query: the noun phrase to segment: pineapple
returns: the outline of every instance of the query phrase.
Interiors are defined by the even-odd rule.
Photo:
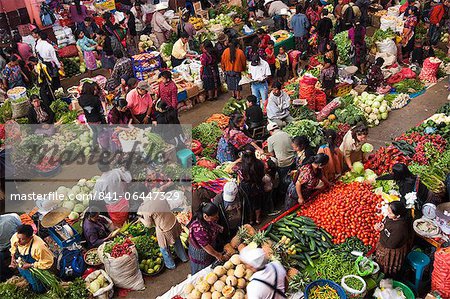
[[[273,255],[274,251],[273,247],[274,245],[272,241],[270,240],[268,240],[264,242],[261,247],[269,258],[270,257]]]
[[[256,230],[249,224],[245,224],[244,227],[247,231],[247,232],[250,236],[254,236],[256,234]]]
[[[235,249],[237,249],[241,242],[241,238],[238,235],[239,233],[233,237],[230,242],[230,245]]]
[[[227,244],[224,246],[224,250],[226,254],[231,256],[232,255],[236,252],[235,248],[233,248],[230,244],[229,242],[228,244]]]
[[[248,231],[245,226],[240,226],[235,237],[239,238],[239,243],[248,243],[251,237],[248,232]],[[240,244],[239,244],[235,247],[237,248]]]
[[[292,267],[290,268],[289,268],[287,273],[287,277],[290,279],[294,278],[299,272],[298,270]]]
[[[257,244],[257,246],[260,246],[265,243],[268,239],[265,234],[264,232],[259,231],[255,233],[251,241]]]

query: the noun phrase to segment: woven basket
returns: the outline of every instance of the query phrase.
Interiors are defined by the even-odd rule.
[[[25,101],[17,103],[15,102],[11,102],[12,112],[12,118],[14,119],[23,117],[27,115],[30,107],[30,105],[29,101]]]

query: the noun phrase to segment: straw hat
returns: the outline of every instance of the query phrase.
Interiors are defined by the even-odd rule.
[[[264,6],[265,6],[274,1],[275,0],[265,0],[264,2]]]
[[[71,211],[67,208],[63,207],[60,207],[56,209],[51,211],[44,215],[44,216],[41,222],[41,225],[46,228],[55,226],[56,225],[65,219],[69,215]]]

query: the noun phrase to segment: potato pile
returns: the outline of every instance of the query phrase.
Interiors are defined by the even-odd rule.
[[[220,299],[224,298],[239,299],[247,298],[245,291],[247,285],[253,273],[250,269],[246,269],[245,265],[241,261],[238,254],[234,254],[223,266],[214,267],[214,271],[199,279],[196,284],[188,284],[183,291],[187,299]]]

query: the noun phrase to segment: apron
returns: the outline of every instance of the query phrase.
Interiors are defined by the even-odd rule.
[[[250,281],[255,281],[260,282],[271,288],[273,293],[271,298],[274,299],[277,294],[283,298],[287,298],[285,294],[280,290],[277,288],[278,278],[278,274],[275,267],[272,264],[271,266],[275,272],[275,282],[272,284],[257,278],[254,278]]]
[[[46,290],[45,289],[44,285],[39,281],[35,279],[30,270],[26,269],[24,269],[18,268],[19,272],[21,276],[25,278],[31,286],[33,291],[37,293],[42,293]],[[33,241],[32,241],[28,250],[28,254],[20,254],[16,244],[16,249],[15,258],[16,260],[20,257],[24,262],[29,263],[33,263],[37,261],[31,256],[31,250],[33,245]]]

